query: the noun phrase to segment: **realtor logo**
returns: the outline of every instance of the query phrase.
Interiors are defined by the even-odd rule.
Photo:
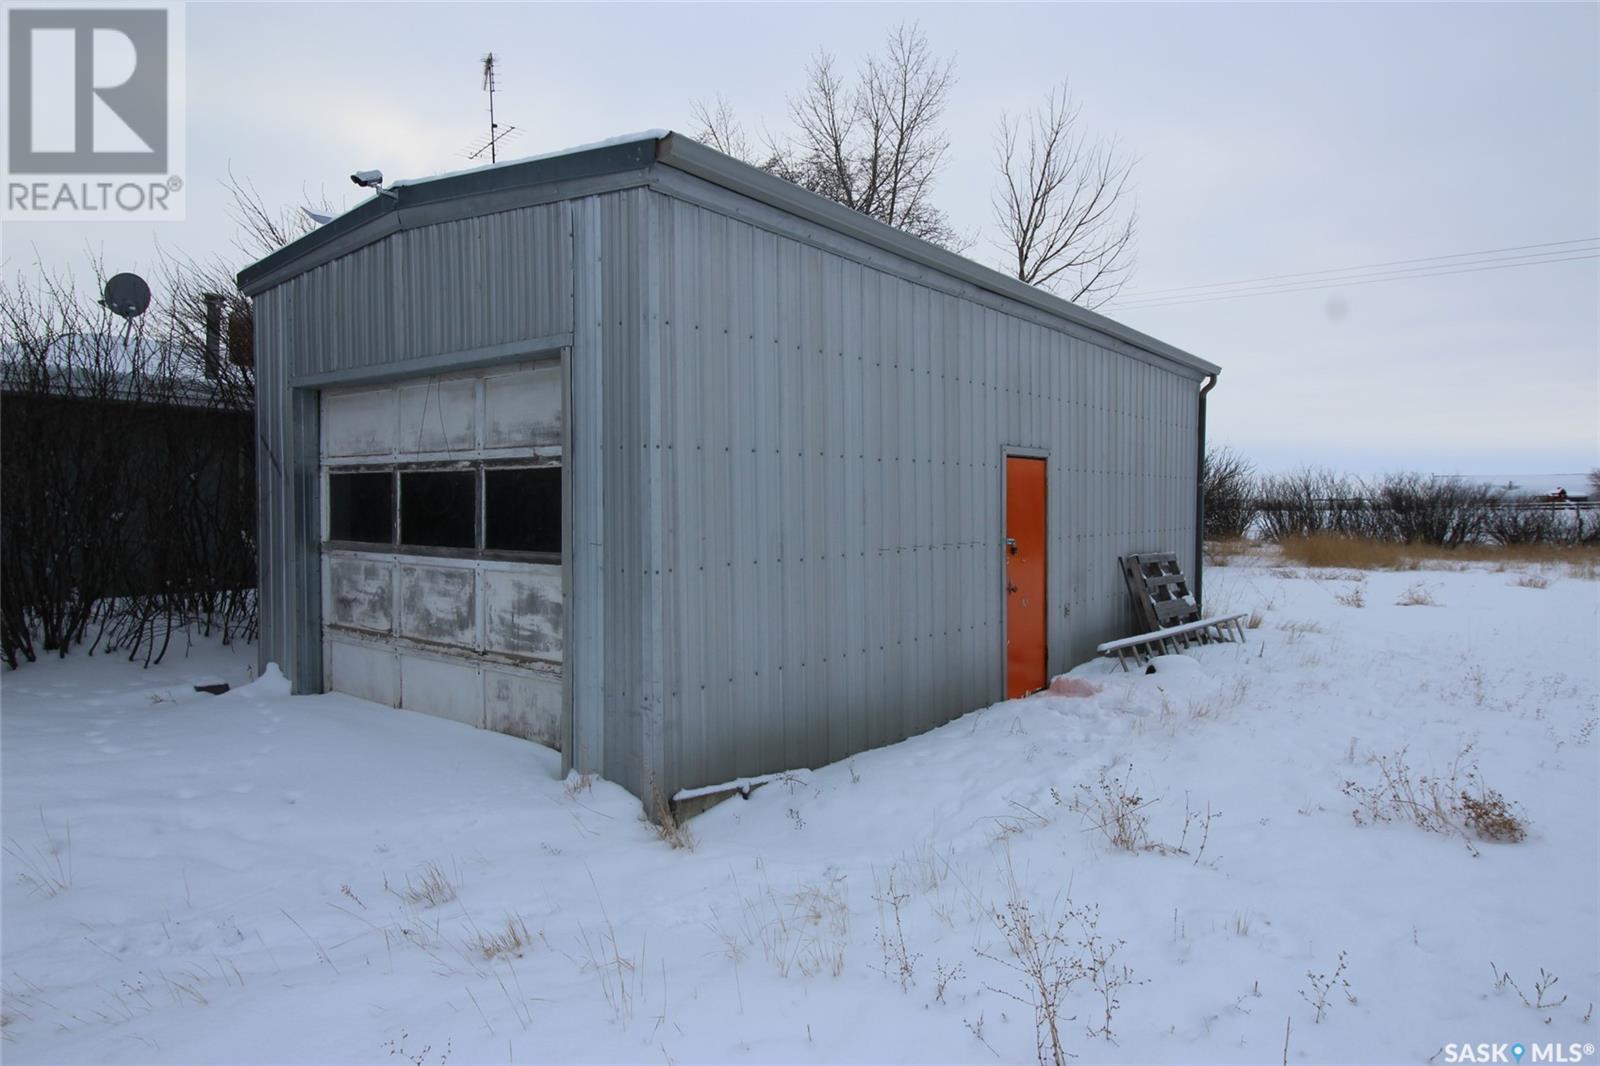
[[[182,162],[182,10],[176,5],[162,6],[158,3],[111,7],[11,6],[6,14],[7,100],[7,183],[3,215],[9,221],[96,217],[181,218],[182,178],[173,172]]]

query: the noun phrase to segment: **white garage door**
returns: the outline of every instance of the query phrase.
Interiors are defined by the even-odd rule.
[[[392,706],[432,713],[558,747],[561,733],[563,636],[561,509],[563,390],[560,363],[543,363],[324,392],[321,403],[324,681],[327,688]]]

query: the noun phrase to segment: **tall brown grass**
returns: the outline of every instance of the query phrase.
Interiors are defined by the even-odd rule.
[[[1473,544],[1450,548],[1426,544],[1405,544],[1368,538],[1327,534],[1285,537],[1279,544],[1284,560],[1305,567],[1368,570],[1416,570],[1431,562],[1500,564],[1510,566],[1537,565],[1567,565],[1575,576],[1593,579],[1600,575],[1600,546],[1569,547],[1531,544],[1515,545]]]

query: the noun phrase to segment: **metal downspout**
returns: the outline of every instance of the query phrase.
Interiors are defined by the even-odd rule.
[[[1215,386],[1220,375],[1219,371],[1207,378],[1198,395],[1198,424],[1196,502],[1194,560],[1194,592],[1196,604],[1204,617],[1203,596],[1203,550],[1205,523],[1205,507],[1203,485],[1203,478],[1206,450],[1206,429],[1207,395]]]

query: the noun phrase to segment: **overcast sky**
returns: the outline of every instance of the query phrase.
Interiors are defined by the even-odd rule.
[[[343,208],[362,199],[346,176],[356,167],[380,167],[393,179],[467,167],[460,150],[485,131],[477,60],[491,48],[501,60],[500,119],[521,128],[506,154],[527,155],[653,127],[692,129],[691,102],[723,93],[751,127],[779,131],[809,54],[825,47],[849,69],[900,20],[919,19],[934,51],[955,57],[958,80],[946,119],[952,147],[937,199],[959,228],[982,234],[969,255],[991,263],[992,130],[1000,111],[1025,108],[1069,77],[1088,129],[1117,137],[1138,157],[1138,271],[1112,316],[1224,366],[1211,406],[1211,434],[1274,470],[1309,463],[1348,469],[1520,474],[1579,472],[1600,464],[1600,278],[1593,243],[1569,246],[1575,261],[1219,300],[1141,306],[1137,293],[1600,236],[1600,6],[1585,5],[1275,6],[712,6],[192,5],[187,9],[189,219],[182,224],[7,224],[0,250],[7,276],[82,262],[87,247],[114,269],[149,269],[154,240],[195,255],[239,258],[219,181],[231,167],[276,204],[326,197]]]

